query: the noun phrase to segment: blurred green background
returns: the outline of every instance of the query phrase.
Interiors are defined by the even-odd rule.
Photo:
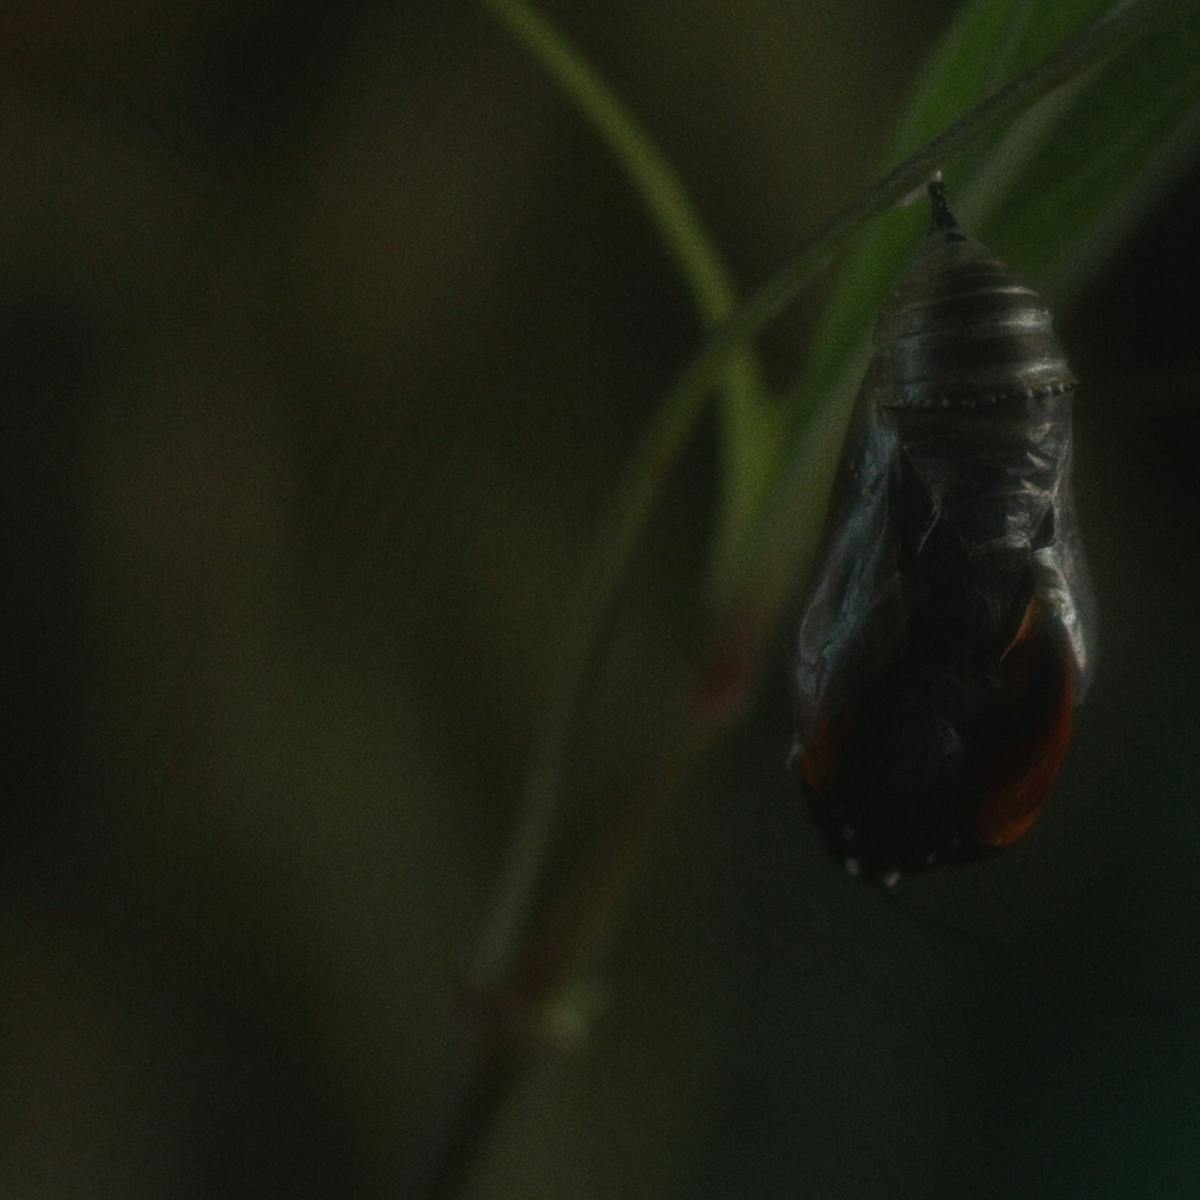
[[[452,1054],[454,995],[486,912],[557,647],[558,619],[613,483],[662,392],[702,339],[686,293],[615,165],[523,49],[478,8],[432,0],[373,5],[219,0],[25,0],[0,14],[0,313],[11,763],[0,816],[0,1191],[13,1197],[404,1196]],[[1077,484],[1103,619],[1099,670],[1057,798],[1029,842],[981,868],[914,880],[891,902],[829,864],[788,777],[787,631],[752,711],[708,764],[655,856],[602,973],[607,1005],[586,1046],[527,1075],[490,1137],[470,1194],[491,1197],[1193,1197],[1200,1171],[1200,832],[1199,461],[1196,171],[1179,179],[1059,322],[1079,377]],[[937,3],[546,0],[545,8],[636,110],[682,174],[743,287],[762,281],[798,240],[870,182],[921,63],[955,6]],[[697,617],[692,599],[715,504],[715,435],[706,423],[677,471],[626,584],[573,754],[565,837],[583,841],[655,748]],[[763,340],[773,378],[795,372],[829,280],[810,288]]]

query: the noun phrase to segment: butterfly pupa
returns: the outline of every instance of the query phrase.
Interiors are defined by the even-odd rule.
[[[1042,299],[993,254],[958,228],[940,181],[931,184],[932,230],[877,318],[873,349],[839,471],[821,567],[802,616],[794,675],[799,766],[812,816],[853,873],[881,882],[939,863],[965,861],[1013,844],[1033,826],[1057,777],[1070,742],[1073,712],[1090,680],[1093,652],[1093,607],[1071,488],[1073,376]]]

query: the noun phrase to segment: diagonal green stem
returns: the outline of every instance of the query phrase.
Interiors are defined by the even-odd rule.
[[[698,312],[705,325],[715,325],[731,312],[738,297],[728,271],[680,177],[633,112],[548,19],[524,0],[480,0],[481,4],[506,25],[555,80],[620,165],[691,293]],[[750,402],[763,393],[754,357],[743,349],[740,355],[731,356],[728,381],[730,388]]]
[[[480,0],[484,7],[505,24],[561,88],[621,168],[688,289],[703,324],[711,328],[729,315],[738,299],[731,276],[680,176],[633,112],[558,29],[527,0]],[[731,352],[723,366],[718,405],[721,417],[721,498],[715,542],[722,547],[732,541],[749,514],[748,508],[762,487],[767,467],[759,448],[772,437],[777,407],[770,403],[757,356],[744,344]]]

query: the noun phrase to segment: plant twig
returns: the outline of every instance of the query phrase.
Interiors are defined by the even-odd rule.
[[[442,1103],[433,1141],[434,1154],[421,1195],[426,1200],[459,1200],[495,1115],[520,1073],[541,1058],[568,1050],[586,1034],[586,1013],[571,1013],[568,986],[588,972],[613,932],[660,834],[670,821],[676,803],[706,753],[751,697],[767,627],[752,620],[722,629],[688,683],[684,717],[677,729],[665,731],[656,762],[621,804],[619,814],[593,849],[587,862],[522,946],[509,986],[487,990],[467,989],[460,1004],[461,1036],[458,1060]]]
[[[524,0],[479,0],[484,7],[506,25],[556,81],[620,165],[691,292],[699,315],[707,326],[719,322],[735,307],[737,295],[728,271],[677,171],[664,155],[634,113],[547,18]],[[755,361],[747,354],[739,365],[740,375],[728,381],[754,397],[762,391]]]

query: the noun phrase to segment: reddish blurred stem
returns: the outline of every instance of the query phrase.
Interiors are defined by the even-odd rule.
[[[587,975],[611,933],[689,777],[709,749],[744,708],[753,690],[764,638],[757,615],[724,623],[689,681],[686,727],[664,744],[658,759],[597,845],[593,854],[527,941],[512,972],[510,988],[463,994],[460,1010],[461,1043],[458,1066],[435,1122],[433,1160],[426,1169],[426,1185],[414,1192],[425,1200],[465,1200],[470,1175],[500,1108],[528,1068],[549,1055],[569,1049],[571,1041],[553,1021],[552,1005],[569,983]]]

